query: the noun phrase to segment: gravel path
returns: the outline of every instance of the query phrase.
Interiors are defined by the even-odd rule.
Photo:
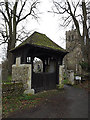
[[[7,118],[88,118],[88,92],[83,89],[77,88],[75,88],[71,86],[65,86],[63,92],[61,92],[57,95],[56,95],[49,97],[42,102],[36,106],[32,108],[28,109],[25,109],[21,111],[14,113],[10,116]]]

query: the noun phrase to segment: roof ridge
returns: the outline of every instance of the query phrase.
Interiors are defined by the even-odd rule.
[[[14,50],[24,45],[28,44],[40,47],[45,48],[49,48],[55,50],[63,51],[64,52],[68,52],[60,46],[48,37],[46,36],[47,35],[36,31],[34,31],[30,36],[19,45],[15,48],[11,50]]]

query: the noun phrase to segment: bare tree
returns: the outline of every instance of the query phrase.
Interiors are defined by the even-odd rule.
[[[4,44],[7,43],[7,51],[8,67],[9,72],[11,75],[11,68],[13,61],[13,57],[11,53],[10,52],[11,49],[14,48],[17,42],[17,41],[21,41],[21,40],[25,39],[26,36],[27,38],[30,33],[30,31],[25,31],[25,25],[22,25],[22,27],[19,27],[19,23],[20,24],[24,21],[30,16],[37,20],[38,18],[38,12],[39,14],[38,8],[39,2],[40,4],[39,0],[15,0],[14,2],[10,2],[7,0],[3,0],[3,2],[0,2],[0,14],[1,18],[0,25],[0,44]]]
[[[85,62],[89,62],[88,63],[90,67],[90,42],[89,33],[90,25],[89,27],[87,20],[88,22],[88,18],[90,20],[88,16],[89,13],[90,15],[90,13],[89,9],[90,11],[89,4],[90,6],[90,1],[85,2],[85,0],[81,0],[75,1],[77,0],[71,0],[71,2],[68,0],[53,0],[54,7],[52,7],[52,12],[60,16],[61,17],[62,17],[63,22],[62,26],[65,27],[69,26],[72,22],[72,20],[74,24],[78,34],[81,45],[82,53],[83,57]]]

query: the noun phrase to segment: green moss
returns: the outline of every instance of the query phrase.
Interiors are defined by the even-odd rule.
[[[8,77],[8,82],[11,82],[12,78],[12,76],[10,74]]]
[[[61,51],[66,52],[68,52],[55,43],[44,34],[38,33],[39,32],[35,32],[29,37],[25,40],[25,41],[15,48],[11,50],[15,50],[15,49],[20,47],[26,44],[34,45],[46,48],[48,48]]]
[[[69,82],[66,78],[63,82],[63,84],[68,84]]]
[[[63,89],[64,88],[64,84],[61,84],[57,85],[57,87],[58,91],[59,89]]]

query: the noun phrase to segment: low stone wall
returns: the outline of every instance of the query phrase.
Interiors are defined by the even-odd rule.
[[[63,88],[63,83],[64,79],[67,79],[68,80],[68,84],[74,85],[75,84],[74,77],[74,71],[73,70],[69,70],[65,71],[64,65],[60,65],[59,68],[59,86],[60,84]],[[64,74],[66,74],[66,78],[64,78]]]
[[[10,95],[13,94],[11,95],[22,94],[24,92],[23,83],[12,83],[8,84],[2,84],[2,90],[3,96],[7,96],[9,93]]]

